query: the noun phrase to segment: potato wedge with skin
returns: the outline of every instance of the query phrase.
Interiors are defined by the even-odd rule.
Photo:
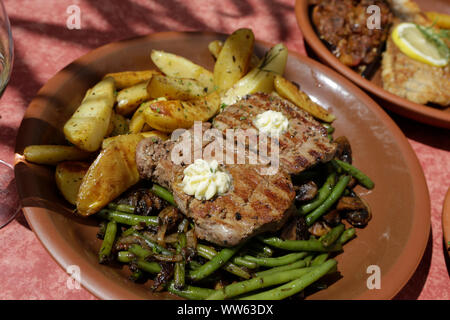
[[[170,100],[188,100],[195,99],[202,96],[206,95],[207,88],[201,86],[197,81],[193,79],[177,78],[165,76],[154,76],[148,83],[147,89],[148,95],[150,99],[155,99],[160,97],[164,97]]]
[[[24,156],[27,161],[38,164],[51,165],[55,165],[63,161],[73,161],[84,160],[89,159],[93,154],[85,151],[84,151],[72,146],[54,145],[33,145],[27,146],[24,150]]]
[[[87,172],[89,168],[90,164],[86,162],[72,161],[66,161],[59,163],[56,167],[55,174],[55,178],[56,184],[59,190],[66,200],[75,206],[80,186],[84,177]]]
[[[95,85],[72,116],[66,123],[64,127],[64,132],[66,139],[79,148],[86,151],[96,151],[101,145],[102,140],[106,135],[109,127],[115,99],[114,79],[110,78],[106,78]]]
[[[326,122],[331,122],[335,120],[335,116],[319,105],[311,100],[307,94],[297,88],[293,83],[281,76],[277,75],[274,81],[274,85],[277,93],[282,97],[290,101],[303,110],[309,113],[314,117],[318,119],[322,120]]]
[[[152,50],[151,57],[154,64],[166,75],[171,77],[180,78],[185,78],[194,79],[198,81],[202,86],[208,88],[208,93],[213,91],[214,86],[213,77],[213,73],[205,68],[194,63],[187,59],[180,56],[162,51],[156,50]]]
[[[135,155],[137,145],[144,137],[139,134],[116,136],[106,148],[102,150],[96,159],[92,164],[84,177],[80,187],[76,203],[78,213],[83,216],[88,216],[97,212],[133,185],[139,181],[139,174],[136,166]]]
[[[214,40],[208,44],[208,49],[212,55],[216,61],[223,47],[223,42],[219,40]]]
[[[161,72],[154,70],[144,70],[140,71],[128,71],[113,73],[109,73],[104,76],[104,78],[110,77],[114,79],[116,89],[119,90],[136,85],[142,82],[148,81],[152,76],[157,74],[161,74]]]
[[[112,119],[113,129],[110,135],[111,136],[116,136],[126,134],[129,132],[129,120],[119,114],[115,113],[112,115]]]
[[[178,128],[188,128],[192,126],[195,121],[206,121],[213,117],[219,111],[221,98],[220,93],[216,91],[206,96],[188,101],[173,100],[156,102],[150,104],[150,107],[145,109],[143,113],[147,124],[151,127],[162,132],[169,133]]]
[[[216,61],[222,49],[224,44],[222,41],[218,40],[214,40],[208,44],[208,49],[212,55]],[[249,64],[249,70],[250,70],[258,66],[260,62],[260,59],[253,53],[251,56]]]
[[[246,95],[258,92],[262,92],[271,93],[274,89],[274,78],[276,74],[283,74],[286,65],[288,52],[286,48],[283,44],[279,44],[270,49],[269,51],[263,58],[257,67],[253,69],[228,90],[225,93],[222,98],[222,103],[226,105],[232,105]]]
[[[148,131],[139,133],[145,138],[152,137],[157,137],[164,141],[168,139],[169,137],[165,134],[159,131],[155,130],[151,131]]]
[[[145,138],[150,137],[157,137],[163,140],[167,140],[168,138],[169,137],[165,134],[161,132],[154,130],[152,131],[143,132],[137,133],[138,136],[139,135],[140,135]],[[104,139],[102,145],[102,149],[104,149],[108,147],[115,139],[122,139],[122,136],[124,135],[119,135],[117,136],[111,137]],[[137,135],[136,134],[133,134],[127,134],[130,135]]]
[[[254,35],[252,30],[243,28],[245,29],[238,29],[229,36],[227,38],[220,52],[214,67],[214,85],[221,90],[227,90],[247,73],[249,67],[249,63],[253,52],[254,40]]]
[[[117,93],[116,100],[117,104],[115,109],[117,113],[122,115],[126,115],[130,114],[136,110],[140,104],[150,99],[150,96],[147,90],[147,86],[150,80],[148,81],[142,82],[133,86],[125,88]]]
[[[130,121],[129,126],[129,132],[132,133],[138,133],[142,131],[146,123],[143,112],[146,109],[151,105],[151,103],[158,101],[165,101],[168,99],[163,98],[160,98],[142,103],[133,115]]]

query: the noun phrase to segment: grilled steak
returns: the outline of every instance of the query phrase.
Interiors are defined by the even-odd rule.
[[[295,193],[290,177],[286,172],[280,170],[272,175],[262,175],[259,170],[267,165],[258,164],[234,164],[223,164],[222,169],[232,176],[232,186],[226,194],[217,196],[208,201],[201,201],[184,193],[180,184],[183,179],[183,171],[190,163],[183,163],[176,164],[171,156],[177,145],[179,150],[189,150],[187,143],[194,143],[182,137],[175,142],[149,138],[142,140],[138,146],[136,156],[137,164],[141,177],[152,180],[172,191],[178,207],[186,215],[194,220],[196,233],[198,237],[222,246],[233,246],[258,233],[278,230],[290,216]],[[213,140],[202,142],[201,148],[203,152]],[[202,133],[211,127],[211,123],[202,123]],[[216,153],[209,156],[202,156],[206,160],[215,159]],[[191,148],[192,163],[195,149]],[[248,161],[249,152],[245,154]],[[193,128],[189,132],[193,132]]]
[[[319,162],[326,162],[332,159],[336,150],[336,145],[330,142],[327,136],[327,132],[325,128],[311,116],[288,101],[273,95],[269,95],[262,93],[259,93],[245,97],[234,105],[226,107],[224,111],[215,117],[213,124],[214,127],[223,132],[228,129],[238,128],[243,129],[258,129],[254,126],[253,122],[257,115],[266,111],[271,110],[281,112],[289,121],[288,130],[278,138],[280,166],[291,174],[297,174],[305,169],[310,167]],[[257,148],[258,144],[249,145],[248,140],[246,140],[247,147],[254,152],[258,152]],[[268,157],[271,158],[270,149],[271,142],[269,137],[268,142]]]
[[[233,246],[257,234],[267,231],[276,231],[285,223],[293,211],[294,205],[295,191],[289,174],[296,174],[320,161],[324,162],[332,159],[337,145],[328,141],[326,129],[310,116],[292,104],[280,98],[263,94],[256,94],[247,97],[236,104],[228,107],[214,119],[214,128],[208,123],[202,123],[201,127],[195,125],[175,141],[164,141],[154,138],[143,139],[139,144],[136,155],[137,167],[142,178],[149,179],[171,190],[178,208],[187,216],[193,219],[196,227],[195,231],[198,237],[222,246]],[[217,137],[225,138],[227,129],[256,129],[251,121],[258,114],[268,110],[280,111],[289,121],[288,131],[273,140],[279,147],[280,168],[268,174],[262,169],[267,169],[273,164],[266,162],[252,162],[253,157],[258,154],[258,144],[248,143],[244,146],[239,139],[231,140],[231,155],[225,147],[229,141],[225,141],[220,150],[212,148]],[[198,158],[206,160],[217,160],[223,170],[231,176],[232,186],[228,192],[203,202],[185,193],[181,184],[184,177],[184,169]],[[195,132],[202,137],[201,143],[194,143]],[[174,161],[176,156],[182,156],[186,161]],[[271,159],[272,154],[270,148],[265,159]],[[213,129],[217,135],[206,135]],[[244,152],[237,152],[239,144]],[[253,130],[256,134],[256,138],[260,140],[257,130]],[[269,137],[268,146],[272,142]]]

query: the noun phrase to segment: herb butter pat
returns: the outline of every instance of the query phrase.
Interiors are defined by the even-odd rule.
[[[287,131],[289,123],[288,119],[280,112],[269,110],[257,115],[253,122],[256,127],[262,132],[269,136],[276,136],[281,134]]]
[[[208,162],[202,159],[197,159],[184,170],[184,177],[181,184],[185,193],[192,196],[199,200],[208,200],[214,197],[216,194],[221,195],[225,193],[229,190],[231,183],[230,175],[220,169],[217,161],[215,160]]]

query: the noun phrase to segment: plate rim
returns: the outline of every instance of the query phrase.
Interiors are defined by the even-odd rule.
[[[296,0],[295,5],[295,14],[298,26],[302,32],[304,39],[321,61],[356,84],[387,103],[385,108],[403,116],[428,125],[450,129],[450,112],[442,111],[436,108],[431,107],[412,102],[404,98],[398,96],[373,83],[359,75],[359,74],[343,64],[329,51],[319,38],[313,28],[309,17],[308,10],[309,5],[308,0]]]
[[[411,178],[414,184],[413,195],[416,202],[416,195],[420,200],[420,208],[415,208],[415,212],[423,212],[417,218],[411,229],[410,234],[421,235],[416,237],[409,237],[407,244],[389,272],[383,276],[395,279],[398,285],[390,291],[385,290],[380,293],[371,293],[370,297],[363,294],[354,299],[391,299],[403,288],[412,276],[421,261],[426,248],[430,232],[431,221],[430,220],[431,214],[429,193],[424,174],[417,157],[407,139],[396,124],[376,102],[352,82],[334,70],[308,57],[289,50],[289,56],[293,57],[303,63],[309,64],[323,72],[330,78],[355,91],[355,96],[380,117],[382,121],[391,132],[408,166],[408,172],[416,172]],[[81,285],[99,299],[143,299],[125,288],[101,274],[100,268],[94,268],[77,254],[68,254],[72,247],[59,235],[59,239],[63,241],[56,244],[52,237],[58,236],[58,230],[53,230],[48,228],[51,217],[55,212],[47,209],[32,207],[24,207],[23,212],[28,223],[39,240],[51,257],[66,271],[69,265],[75,264],[88,269],[90,273],[82,277]],[[64,71],[75,63],[83,64],[92,60],[92,56],[97,56],[104,51],[116,46],[126,46],[127,42],[134,41],[151,41],[157,39],[177,38],[182,35],[197,36],[206,35],[219,37],[224,35],[223,33],[211,32],[186,32],[168,31],[139,36],[109,43],[90,51],[71,62],[46,82],[31,101],[24,116],[24,120],[30,112],[30,107],[38,96],[51,84],[67,78]],[[394,267],[403,256],[410,251],[415,253],[414,258],[406,262],[408,272],[401,272]],[[21,162],[21,157],[18,153],[16,144],[15,151],[17,156],[15,165]],[[267,41],[256,41],[264,46],[271,46]],[[23,119],[18,132],[17,140],[22,131]],[[23,199],[22,193],[19,188],[19,197]],[[16,180],[18,170],[15,168]],[[423,232],[424,226],[426,226],[426,232]]]

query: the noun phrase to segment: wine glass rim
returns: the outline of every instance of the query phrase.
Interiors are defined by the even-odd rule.
[[[2,164],[8,167],[12,170],[14,170],[14,167],[9,163],[5,161],[0,159],[0,164]]]

